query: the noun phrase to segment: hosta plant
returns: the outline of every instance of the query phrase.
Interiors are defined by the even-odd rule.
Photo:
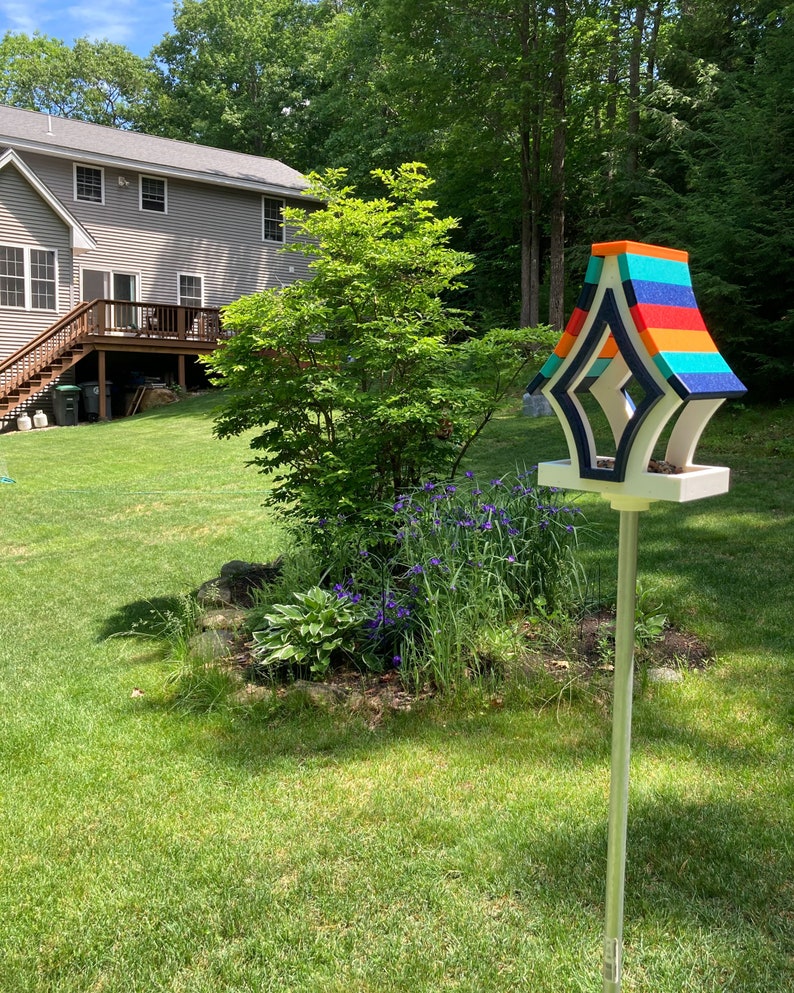
[[[355,603],[345,599],[340,600],[335,593],[316,586],[304,593],[293,593],[294,603],[273,605],[272,612],[265,615],[266,629],[254,633],[254,656],[260,668],[271,669],[285,664],[292,668],[308,667],[312,674],[321,679],[331,665],[333,654],[340,650],[352,650],[354,646],[354,633],[360,622]]]

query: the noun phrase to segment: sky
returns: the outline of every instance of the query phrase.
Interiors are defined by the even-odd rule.
[[[0,0],[0,38],[8,32],[21,32],[31,35],[35,32],[62,40],[70,46],[76,38],[85,36],[93,40],[105,39],[125,46],[138,55],[145,56],[173,27],[173,0],[108,0],[104,3],[72,2],[65,0]]]

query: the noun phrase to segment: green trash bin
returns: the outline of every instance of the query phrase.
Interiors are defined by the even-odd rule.
[[[53,392],[53,405],[56,424],[60,426],[76,426],[79,421],[79,401],[81,390],[79,386],[69,385],[58,385]]]

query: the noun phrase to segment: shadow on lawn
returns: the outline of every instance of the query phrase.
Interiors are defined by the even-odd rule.
[[[753,801],[689,801],[665,791],[630,803],[627,847],[625,916],[629,957],[642,960],[642,929],[648,928],[651,945],[660,933],[685,937],[703,933],[711,965],[733,981],[729,989],[782,991],[790,988],[794,967],[790,952],[794,939],[794,893],[789,882],[794,871],[794,859],[787,843],[787,826],[762,815]],[[607,821],[583,826],[567,820],[562,806],[558,826],[536,830],[515,812],[499,836],[514,841],[502,846],[496,877],[488,883],[530,908],[537,900],[557,906],[602,909],[605,892]],[[761,986],[757,969],[761,964],[765,972]]]
[[[185,597],[171,596],[169,597],[155,597],[144,600],[138,600],[122,606],[104,620],[98,634],[97,640],[104,641],[113,637],[143,635],[161,635],[168,626],[170,619],[177,619],[185,615]]]

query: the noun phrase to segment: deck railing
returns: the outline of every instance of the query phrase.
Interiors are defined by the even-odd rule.
[[[218,308],[111,300],[94,300],[89,306],[89,335],[121,334],[167,340],[206,342],[214,342],[223,336]]]
[[[0,397],[5,396],[28,382],[85,338],[105,335],[139,337],[154,339],[203,343],[214,343],[224,336],[217,308],[198,307],[153,303],[99,299],[82,303],[9,357],[0,363]]]

